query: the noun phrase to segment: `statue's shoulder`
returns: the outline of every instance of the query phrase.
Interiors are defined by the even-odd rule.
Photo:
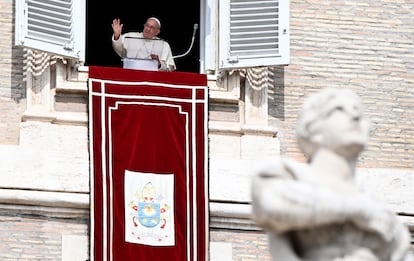
[[[292,159],[287,158],[277,157],[274,161],[265,163],[259,168],[258,168],[256,172],[257,176],[264,178],[272,178],[289,179],[296,180],[301,179],[302,174],[306,166],[303,164],[296,161]]]

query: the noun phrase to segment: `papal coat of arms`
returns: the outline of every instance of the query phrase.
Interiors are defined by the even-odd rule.
[[[152,174],[126,171],[125,176],[125,240],[128,242],[149,245],[163,245],[167,246],[174,245],[174,230],[173,191],[174,185],[173,180],[174,176],[171,174]]]
[[[160,222],[160,205],[159,203],[147,202],[138,202],[138,220],[141,225],[151,228],[157,226]]]

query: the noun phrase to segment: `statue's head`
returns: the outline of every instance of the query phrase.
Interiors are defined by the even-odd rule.
[[[324,148],[332,151],[346,158],[355,159],[364,148],[368,141],[369,133],[369,123],[363,116],[363,108],[362,103],[358,95],[349,89],[339,89],[327,88],[309,97],[304,101],[301,112],[298,119],[297,132],[298,144],[307,157],[311,159],[319,149]]]

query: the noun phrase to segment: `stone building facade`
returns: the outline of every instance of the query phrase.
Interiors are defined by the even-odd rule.
[[[290,0],[290,64],[286,66],[225,71],[209,81],[210,94],[209,115],[210,234],[211,260],[270,260],[265,235],[250,219],[250,169],[258,162],[269,160],[279,155],[305,160],[296,144],[294,131],[298,112],[304,97],[325,87],[351,88],[361,96],[366,107],[367,116],[372,120],[372,132],[370,142],[359,163],[357,181],[360,186],[388,204],[414,230],[413,214],[414,156],[414,23],[412,16],[414,3],[408,0],[394,1],[306,1]],[[0,0],[0,16],[2,20],[0,47],[0,218],[0,260],[83,260],[88,258],[89,216],[89,167],[86,95],[87,68],[74,66],[70,61],[49,55],[47,66],[37,73],[28,68],[27,57],[41,54],[14,46],[14,1]]]

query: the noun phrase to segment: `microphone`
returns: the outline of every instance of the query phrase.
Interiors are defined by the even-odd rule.
[[[190,46],[186,52],[182,54],[178,55],[172,57],[173,59],[183,57],[187,55],[191,50],[193,46],[196,32],[198,28],[198,24],[197,23],[193,25],[193,30],[192,39],[190,45]]]

